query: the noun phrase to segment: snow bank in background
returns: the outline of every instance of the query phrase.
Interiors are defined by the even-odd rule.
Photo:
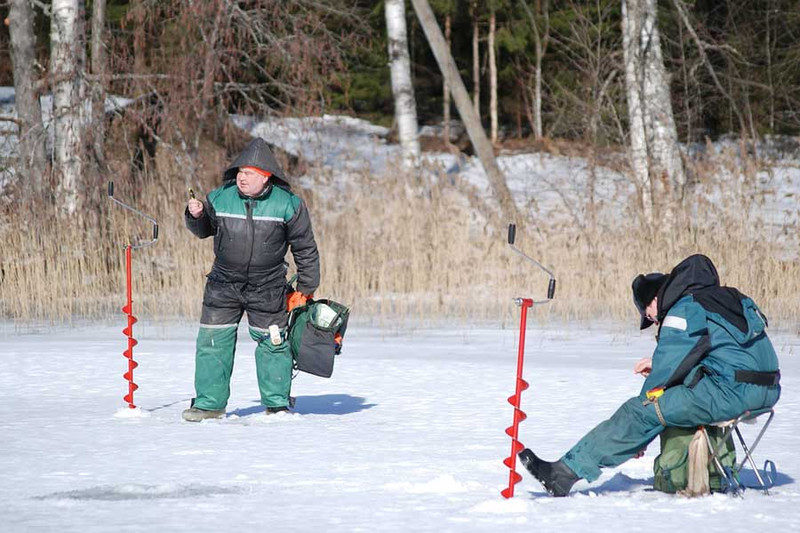
[[[585,158],[555,155],[546,153],[500,154],[497,159],[519,208],[534,213],[538,219],[553,224],[567,224],[582,223],[591,194],[590,187],[593,178],[596,215],[600,223],[614,224],[621,217],[629,216],[635,186],[625,174],[602,166],[595,167],[593,176]],[[401,162],[400,146],[385,142],[388,130],[363,120],[350,117],[326,115],[322,117],[257,119],[247,116],[233,116],[234,124],[254,136],[259,136],[289,152],[301,156],[307,161],[333,171],[331,189],[342,190],[353,172],[366,172],[378,176],[393,172]],[[800,222],[800,161],[777,156],[795,153],[788,149],[766,151],[776,156],[772,170],[759,173],[759,186],[764,194],[764,204],[758,207],[758,212],[769,229],[776,236]],[[490,195],[490,184],[478,158],[458,154],[426,152],[422,154],[423,168],[437,170],[443,175],[460,174],[462,186],[471,187],[481,196]],[[728,140],[712,145],[718,150],[739,148]],[[322,185],[308,178],[300,178],[303,184],[321,189]],[[777,140],[771,140],[764,146],[777,146]]]
[[[800,223],[800,161],[790,161],[786,160],[767,171],[758,172],[758,177],[765,192],[764,205],[758,207],[767,226],[774,232],[776,236],[783,235],[793,239],[797,237],[797,228]]]
[[[18,127],[16,123],[9,121],[0,121],[0,191],[6,183],[14,174],[14,170],[8,166],[6,159],[15,153],[17,144],[17,135]],[[15,92],[13,87],[6,87],[0,86],[0,115],[10,117],[16,118],[16,111],[14,105],[14,96]]]
[[[360,170],[380,174],[385,172],[392,159],[399,157],[399,147],[385,143],[385,137],[390,133],[388,129],[373,125],[366,121],[349,117],[325,115],[318,117],[274,119],[263,121],[256,121],[253,117],[234,115],[232,119],[236,125],[254,136],[258,136],[291,153],[302,156],[306,161],[340,170]]]
[[[690,500],[651,491],[656,442],[644,457],[607,471],[594,483],[579,482],[570,498],[551,499],[526,472],[511,501],[499,496],[509,477],[503,462],[511,447],[505,431],[514,414],[506,399],[513,392],[517,331],[473,328],[423,329],[401,334],[352,326],[331,380],[300,374],[293,383],[297,414],[266,418],[257,396],[253,345],[242,326],[227,418],[195,424],[180,420],[192,397],[195,328],[143,322],[136,324],[136,405],[143,416],[118,418],[117,411],[130,411],[124,402],[125,340],[120,327],[52,327],[24,332],[0,324],[0,477],[0,520],[3,532],[56,531],[85,533],[149,529],[176,532],[264,531],[299,532],[525,532],[646,531],[667,523],[672,530],[745,531],[800,531],[800,454],[800,380],[800,336],[772,334],[781,359],[783,394],[772,426],[755,453],[758,460],[774,459],[780,473],[769,497],[749,490],[742,500],[720,495]],[[579,327],[532,327],[528,330],[525,376],[531,387],[523,393],[522,407],[529,417],[520,426],[520,440],[547,459],[555,459],[642,386],[631,370],[635,362],[654,348],[653,336],[633,330],[608,333],[600,324]]]
[[[390,173],[401,163],[400,146],[385,142],[389,131],[363,120],[349,117],[326,115],[320,118],[278,118],[260,121],[251,117],[237,116],[233,118],[235,124],[253,136],[259,136],[289,152],[301,156],[306,160],[335,171],[334,180],[346,182],[348,172],[365,172],[378,175]],[[544,220],[569,222],[571,215],[564,205],[564,201],[576,201],[575,207],[580,208],[589,196],[586,191],[588,171],[586,159],[537,153],[498,156],[498,163],[506,175],[509,187],[521,209],[532,210]],[[490,185],[478,158],[446,153],[424,152],[422,156],[423,168],[437,169],[444,174],[461,174],[463,186],[472,187],[483,196],[490,194]],[[620,215],[633,188],[624,175],[599,166],[596,170],[596,198],[601,211],[607,208],[615,210],[615,215]]]

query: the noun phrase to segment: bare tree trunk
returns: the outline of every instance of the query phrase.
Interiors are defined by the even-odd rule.
[[[678,24],[679,36],[679,47],[681,51],[681,64],[683,83],[683,96],[682,100],[684,105],[684,112],[686,116],[686,142],[689,143],[693,141],[693,125],[691,99],[689,88],[689,72],[687,67],[686,48],[682,26]]]
[[[450,88],[446,74],[443,74],[443,78],[444,82],[443,87],[443,140],[446,146],[450,146],[450,137],[451,133],[450,129],[451,113]],[[445,37],[448,50],[451,50],[451,16],[448,12],[445,19]]]
[[[45,175],[47,170],[46,142],[42,120],[41,104],[35,86],[35,43],[33,6],[28,0],[11,0],[9,12],[9,29],[15,93],[15,105],[19,122],[19,158],[18,177],[27,180],[34,191],[41,192],[44,188]]]
[[[490,69],[490,110],[491,140],[492,144],[497,144],[498,140],[498,107],[497,84],[497,70],[495,45],[496,29],[496,14],[493,9],[490,14],[490,21],[488,39],[488,57]]]
[[[427,0],[411,0],[433,53],[442,72],[447,72],[455,104],[468,132],[471,141],[477,153],[500,205],[502,213],[507,220],[522,222],[506,182],[505,177],[496,162],[491,144],[488,140],[479,118],[475,112],[466,89],[454,61],[447,48],[444,37]]]
[[[771,133],[775,134],[775,91],[773,75],[772,46],[772,38],[771,15],[773,8],[771,0],[768,0],[766,12],[766,35],[765,52],[767,67],[767,79],[769,90],[769,127]]]
[[[215,0],[215,5],[209,7],[213,9],[214,16],[209,35],[201,26],[201,34],[205,47],[205,52],[203,66],[203,81],[201,89],[201,95],[200,107],[196,115],[198,122],[195,129],[190,149],[190,155],[194,165],[197,161],[201,136],[210,111],[214,106],[214,95],[213,86],[218,67],[217,54],[217,48],[222,20],[225,10],[225,2],[221,0]]]
[[[395,102],[395,115],[398,128],[398,134],[405,164],[411,166],[415,165],[420,154],[420,148],[418,138],[418,125],[413,85],[412,83],[406,24],[404,0],[385,0],[385,13],[387,25],[388,49],[391,71],[392,88]]]
[[[78,192],[84,167],[82,113],[83,102],[82,97],[83,76],[80,69],[82,45],[80,26],[80,12],[78,0],[54,0],[52,4],[51,27],[51,74],[53,78],[54,172],[58,182],[58,201],[64,213],[71,214],[77,212],[79,199]]]
[[[531,84],[530,75],[526,78],[519,76],[517,78],[520,89],[520,93],[522,97],[525,114],[530,125],[535,131],[535,113],[533,109],[533,101],[535,97],[535,92],[531,90]],[[522,68],[517,62],[517,70],[521,72]]]
[[[477,7],[477,0],[473,0],[472,3],[473,25],[473,38],[472,42],[473,58],[473,106],[476,114],[480,117],[480,63],[479,40],[479,29]]]
[[[645,220],[652,223],[658,217],[669,223],[674,217],[674,209],[682,199],[686,179],[681,156],[679,151],[667,77],[661,54],[659,34],[656,23],[656,0],[622,0],[623,47],[624,51],[626,84],[630,129],[631,162]]]
[[[653,218],[652,209],[652,197],[649,182],[648,158],[641,87],[642,83],[641,77],[642,63],[641,50],[638,44],[641,31],[641,15],[636,10],[641,9],[640,0],[622,0],[622,24],[624,63],[629,126],[630,161],[634,176],[634,182],[639,194],[640,207],[646,222],[652,222]]]
[[[669,79],[664,65],[660,43],[660,36],[657,25],[657,0],[645,0],[646,14],[641,43],[644,61],[644,83],[643,90],[646,109],[646,126],[649,130],[648,141],[653,146],[650,150],[651,162],[654,171],[650,176],[657,176],[660,180],[667,179],[667,183],[657,186],[658,191],[664,189],[667,194],[666,200],[672,199],[674,208],[682,200],[685,183],[685,175],[682,158],[680,153],[672,106]]]
[[[94,0],[93,5],[91,35],[91,71],[94,77],[92,81],[92,126],[91,130],[92,140],[92,147],[95,159],[102,173],[108,170],[104,149],[105,132],[106,66],[107,62],[104,41],[106,14],[106,0]]]
[[[535,131],[534,131],[536,140],[543,137],[542,114],[542,62],[544,53],[542,45],[537,32],[536,39],[535,77],[535,86],[534,90],[535,94],[534,103]]]
[[[146,0],[132,0],[130,9],[134,14],[133,42],[134,62],[133,68],[136,75],[142,76],[146,74],[146,37],[145,20],[146,16],[144,2]],[[143,84],[137,79],[137,93],[141,94],[144,90]]]
[[[525,0],[521,3],[529,19],[534,34],[535,54],[534,103],[534,118],[533,122],[535,139],[539,139],[543,136],[542,113],[542,64],[545,53],[549,43],[550,32],[549,9],[549,0],[544,0],[543,6],[541,0],[536,0],[536,16],[533,13]],[[543,36],[540,32],[537,17],[542,17],[544,21],[544,27]]]
[[[735,114],[738,120],[741,135],[744,136],[747,130],[744,118],[738,106],[731,93],[730,85],[732,82],[729,78],[729,89],[726,90],[719,79],[714,68],[705,51],[706,47],[700,39],[692,26],[683,4],[682,0],[672,0],[673,5],[675,6],[687,30],[696,44],[700,57],[703,61],[715,85],[724,96],[728,100],[732,114]],[[733,117],[731,117],[731,129],[733,129]],[[648,0],[653,2],[656,0]]]

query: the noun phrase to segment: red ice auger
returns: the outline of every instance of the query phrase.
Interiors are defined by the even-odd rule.
[[[510,224],[508,230],[508,242],[512,249],[526,260],[532,263],[550,276],[546,300],[536,301],[531,298],[515,298],[514,301],[521,309],[515,393],[507,401],[514,407],[513,424],[504,431],[512,438],[510,456],[504,459],[503,463],[510,469],[508,487],[501,491],[502,496],[507,499],[514,496],[514,486],[521,480],[521,476],[515,471],[517,454],[525,447],[518,439],[518,429],[520,423],[528,417],[520,408],[521,398],[521,393],[530,386],[522,377],[524,362],[524,355],[527,315],[527,309],[535,305],[548,303],[554,296],[556,285],[556,281],[552,272],[537,261],[527,255],[514,245],[515,240],[516,228],[515,224]]]
[[[153,224],[153,236],[151,240],[133,245],[130,241],[125,247],[126,275],[126,303],[122,310],[127,316],[127,326],[123,331],[127,339],[127,348],[122,354],[128,361],[128,370],[122,375],[128,383],[128,392],[123,398],[131,410],[136,408],[133,399],[134,391],[138,389],[138,385],[133,380],[133,371],[138,365],[133,358],[133,349],[137,342],[133,337],[133,326],[137,321],[132,312],[132,250],[155,244],[158,238],[158,222],[152,217],[147,215],[114,197],[114,187],[113,182],[108,182],[108,195],[111,200],[126,209],[146,219]]]

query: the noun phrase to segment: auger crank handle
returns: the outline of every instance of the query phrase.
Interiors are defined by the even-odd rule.
[[[556,280],[551,270],[550,270],[515,246],[516,232],[516,224],[509,224],[508,229],[508,243],[514,251],[522,256],[526,260],[530,262],[548,274],[550,278],[547,291],[547,299],[543,301],[534,301],[534,303],[545,303],[550,300],[552,300],[555,294],[556,286]]]
[[[146,214],[123,202],[114,197],[114,185],[113,181],[109,181],[108,186],[108,195],[111,200],[122,207],[148,220],[153,226],[153,235],[152,240],[134,245],[131,242],[130,246],[133,248],[142,248],[154,244],[158,239],[158,223],[156,219]]]

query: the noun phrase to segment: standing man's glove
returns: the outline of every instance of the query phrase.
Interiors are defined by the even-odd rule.
[[[295,308],[300,306],[305,305],[308,300],[313,298],[313,294],[306,295],[298,291],[294,291],[289,293],[287,297],[287,311],[290,312]]]

